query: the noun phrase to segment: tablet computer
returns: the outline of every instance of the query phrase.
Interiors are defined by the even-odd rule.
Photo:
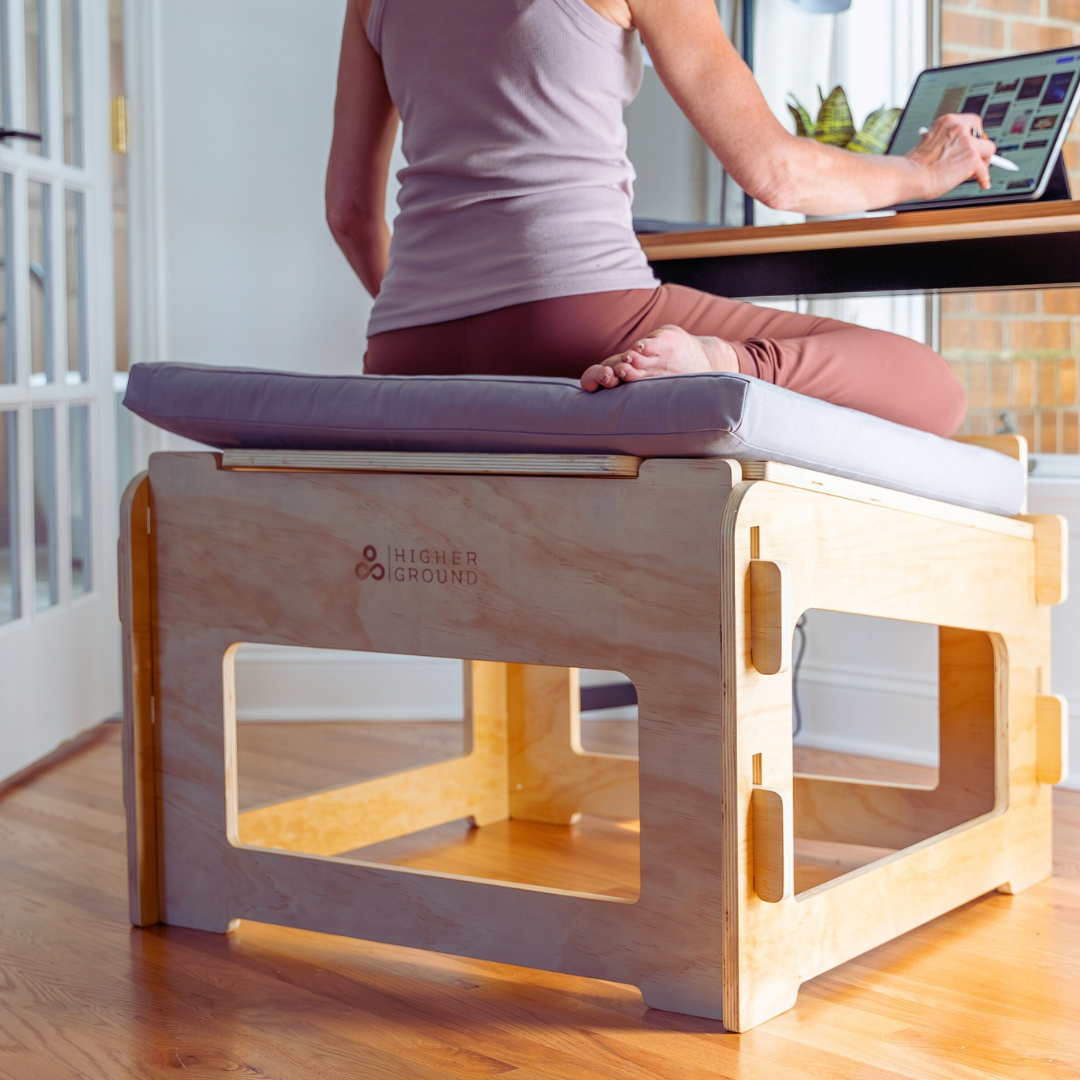
[[[891,208],[898,210],[918,209],[1035,200],[1044,194],[1080,100],[1080,45],[1068,48],[926,70],[919,75],[886,152],[902,156],[920,140],[919,128],[927,128],[940,116],[947,113],[972,113],[981,116],[984,132],[997,143],[997,153],[1018,165],[1018,172],[990,166],[991,189],[983,190],[973,178],[932,200],[910,200]]]

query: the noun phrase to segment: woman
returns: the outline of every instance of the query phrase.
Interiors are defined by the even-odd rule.
[[[699,133],[742,188],[771,207],[817,214],[846,213],[940,194],[973,176],[986,189],[993,142],[983,137],[977,115],[943,115],[907,157],[870,157],[790,136],[774,118],[751,74],[725,35],[711,0],[348,0],[327,184],[327,217],[338,244],[375,301],[364,370],[380,374],[487,374],[578,376],[587,391],[653,376],[700,370],[738,371],[820,398],[948,436],[963,420],[964,393],[942,359],[916,341],[831,320],[776,311],[656,282],[631,228],[632,179],[622,112],[640,87],[642,39],[664,84]],[[393,243],[385,219],[386,181],[400,113],[406,159]]]

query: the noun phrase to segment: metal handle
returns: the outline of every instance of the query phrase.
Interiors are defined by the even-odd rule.
[[[42,134],[15,130],[11,130],[0,127],[0,139],[5,141],[12,138],[18,138],[41,142],[42,138]]]

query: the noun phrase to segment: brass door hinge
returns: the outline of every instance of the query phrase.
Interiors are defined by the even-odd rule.
[[[125,95],[119,95],[112,98],[111,103],[111,125],[112,147],[113,152],[120,155],[127,155],[128,126],[127,121],[127,104]]]

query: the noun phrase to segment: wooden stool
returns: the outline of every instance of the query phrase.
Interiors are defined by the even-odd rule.
[[[242,451],[159,455],[126,495],[121,556],[128,665],[125,754],[133,919],[222,932],[243,918],[635,984],[649,1006],[709,1017],[741,1032],[793,1006],[801,982],[991,890],[1020,891],[1051,873],[1051,785],[1062,777],[1065,710],[1049,691],[1050,610],[1063,597],[1064,523],[1054,516],[1006,518],[789,466],[715,459]],[[232,656],[241,642],[466,658],[468,752],[462,757],[239,814]],[[796,617],[811,607],[940,626],[940,783],[933,789],[794,775],[789,652]],[[640,896],[635,900],[366,863],[339,854],[465,816],[480,826],[512,817],[563,824],[580,812],[640,817]],[[624,671],[639,695],[639,760],[581,752],[573,666]],[[793,836],[899,849],[845,876],[794,895]]]

